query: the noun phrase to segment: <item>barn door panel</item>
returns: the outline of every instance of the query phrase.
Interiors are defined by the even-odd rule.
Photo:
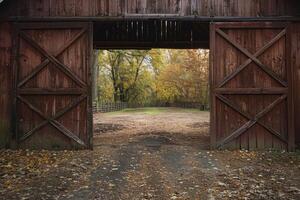
[[[35,23],[27,24],[16,24],[17,42],[15,68],[15,93],[16,137],[20,148],[70,149],[85,148],[91,148],[92,125],[91,118],[90,74],[91,38],[91,26],[87,23],[51,23],[45,24]]]
[[[285,150],[294,148],[294,134],[292,86],[292,71],[289,61],[289,47],[288,25],[279,23],[213,23],[211,27],[211,72],[212,106],[211,120],[212,126],[212,144],[214,148],[241,149],[248,149],[252,150],[263,149],[276,149]]]

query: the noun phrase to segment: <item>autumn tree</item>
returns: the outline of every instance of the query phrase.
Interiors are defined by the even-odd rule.
[[[208,51],[204,50],[168,50],[168,64],[161,72],[157,80],[159,99],[170,102],[200,102],[204,104],[208,104]]]
[[[204,104],[208,104],[208,51],[202,50],[171,50],[156,49],[152,50],[125,50],[121,50],[99,51],[99,94],[102,101],[116,101],[128,102],[137,104],[158,103],[187,102],[199,102]]]
[[[139,97],[141,92],[143,92],[140,87],[144,87],[142,88],[145,89],[149,86],[147,84],[145,85],[145,79],[150,78],[147,68],[148,66],[147,62],[148,58],[148,51],[129,50],[125,51],[117,50],[113,50],[109,51],[103,51],[99,54],[100,60],[100,78],[99,82],[104,84],[104,87],[100,87],[101,92],[109,96],[108,92],[106,90],[111,87],[113,91],[113,101],[129,102],[134,101]],[[109,86],[108,81],[111,81],[111,86]],[[142,83],[141,80],[144,80]]]

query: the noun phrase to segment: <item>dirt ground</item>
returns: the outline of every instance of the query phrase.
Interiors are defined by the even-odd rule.
[[[96,146],[107,145],[122,145],[130,143],[131,144],[148,146],[175,145],[180,145],[195,146],[204,149],[209,149],[209,140],[210,142],[209,133],[209,112],[202,112],[194,109],[162,108],[146,108],[144,109],[130,109],[123,112],[119,112],[95,115],[94,120],[94,135],[95,133],[94,143]]]
[[[141,109],[143,110],[100,114],[96,114],[94,118],[95,127],[94,151],[66,151],[60,152],[38,151],[15,151],[7,150],[0,152],[0,199],[61,199],[140,200],[144,199],[171,200],[177,199],[206,200],[246,199],[261,200],[276,199],[296,200],[300,199],[300,153],[272,152],[222,151],[210,151],[208,128],[209,113],[192,110],[174,109]]]

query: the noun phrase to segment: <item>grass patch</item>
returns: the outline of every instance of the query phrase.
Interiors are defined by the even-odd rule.
[[[131,114],[129,113],[136,114],[141,114],[154,115],[158,115],[164,113],[175,112],[194,113],[201,112],[205,112],[198,109],[193,109],[175,108],[151,107],[146,107],[144,108],[130,108],[119,111],[107,113],[108,114],[112,115],[119,114]]]

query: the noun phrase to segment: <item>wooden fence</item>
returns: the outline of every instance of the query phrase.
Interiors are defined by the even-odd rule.
[[[93,103],[93,112],[96,113],[100,112],[103,113],[119,111],[124,109],[128,108],[128,104],[125,102],[110,102],[108,103]]]
[[[158,102],[160,103],[142,104],[131,104],[124,102],[112,102],[98,103],[94,102],[93,105],[93,112],[96,113],[100,112],[101,113],[113,112],[122,110],[128,108],[135,108],[154,107],[170,107],[187,108],[191,108],[198,109],[203,111],[205,110],[209,110],[209,106],[208,105],[195,102],[186,102],[168,103],[164,103]]]
[[[209,105],[196,102],[174,102],[176,103],[172,103],[171,102],[170,107],[188,108],[192,108],[197,109],[204,111],[205,110],[209,110]]]

